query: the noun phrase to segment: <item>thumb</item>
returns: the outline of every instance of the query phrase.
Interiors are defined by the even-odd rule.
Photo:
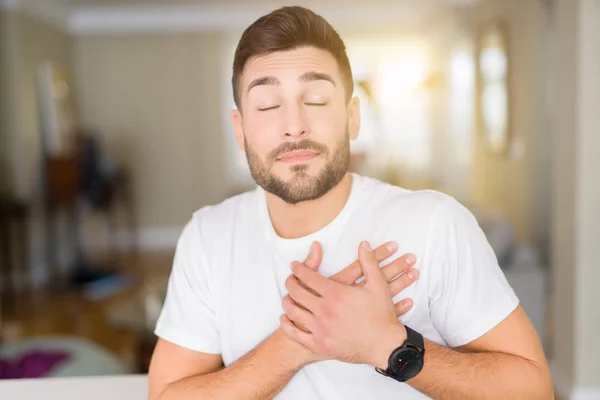
[[[378,285],[382,283],[386,283],[384,279],[378,263],[374,253],[370,245],[367,241],[363,241],[359,246],[359,262],[364,275],[366,280],[366,285],[371,285],[375,284]]]
[[[308,255],[304,262],[304,264],[315,271],[317,271],[320,265],[322,258],[322,249],[320,243],[315,241],[311,245]]]

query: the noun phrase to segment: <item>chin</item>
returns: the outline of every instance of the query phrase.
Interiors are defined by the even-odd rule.
[[[309,180],[316,179],[321,171],[321,168],[316,168],[312,166],[305,164],[295,164],[295,165],[286,166],[285,170],[277,174],[280,178],[285,181],[300,180]]]

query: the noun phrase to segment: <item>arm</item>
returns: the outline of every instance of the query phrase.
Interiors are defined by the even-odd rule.
[[[157,345],[152,361],[149,374],[151,400],[188,399],[271,399],[281,390],[300,368],[309,361],[309,351],[288,339],[279,329],[278,330],[254,349],[227,368],[223,369],[220,355],[195,352],[161,340]]]
[[[198,230],[188,224],[178,246],[175,261],[163,310],[157,324],[156,332],[160,339],[154,351],[149,373],[149,400],[188,399],[265,399],[274,397],[285,385],[302,365],[309,361],[307,357],[310,353],[301,346],[289,340],[280,331],[276,331],[255,348],[227,368],[223,368],[218,326],[211,296],[211,285],[208,279],[211,270],[204,269],[208,264],[200,250]],[[313,259],[309,256],[305,262],[312,265]]]
[[[437,346],[431,343],[426,344],[425,359],[426,368],[414,380],[415,387],[428,393],[443,393],[443,398],[486,398],[545,399],[552,398],[552,384],[545,356],[538,336],[499,267],[493,251],[473,215],[463,206],[453,200],[444,204],[439,210],[432,226],[434,233],[428,242],[430,254],[434,254],[430,268],[437,267],[439,279],[432,282],[431,303],[431,314],[433,322],[451,349]],[[462,376],[458,381],[452,379],[462,372]],[[431,376],[436,374],[435,383]]]
[[[159,400],[196,398],[221,399],[269,399],[278,394],[300,368],[309,363],[319,360],[319,356],[288,338],[281,330],[277,330],[254,349],[224,370],[221,356],[177,345],[167,340],[160,339],[155,349],[149,373],[149,400]],[[407,271],[414,262],[414,256],[405,255],[382,268],[383,274],[391,279],[401,273]],[[356,260],[355,262],[331,278],[344,285],[351,286],[363,274]],[[321,247],[316,243],[303,265],[316,272],[321,261]],[[382,261],[394,254],[398,247],[386,243],[374,251],[378,261]],[[190,289],[185,285],[175,286],[180,280],[172,279],[174,289],[169,293],[171,301],[178,304],[188,304],[177,296]],[[415,281],[404,276],[391,282],[389,288],[395,295]],[[409,298],[395,304],[393,310],[401,316],[413,306]],[[178,324],[182,324],[184,316],[198,314],[198,309],[185,312],[177,312]],[[210,337],[211,331],[203,330],[199,336]],[[171,335],[173,330],[163,330]],[[194,280],[186,279],[182,282],[189,282]]]
[[[204,248],[199,221],[195,217],[185,228],[179,240],[164,305],[156,325],[155,332],[160,339],[154,351],[149,373],[149,400],[182,399],[260,399],[273,397],[290,379],[301,364],[295,356],[307,353],[304,349],[276,332],[238,361],[224,369],[221,354],[221,340],[214,291],[216,270],[211,269]]]
[[[456,350],[425,341],[424,369],[407,383],[435,398],[486,398],[547,399],[553,396],[551,378],[539,338],[498,266],[493,254],[474,218],[464,209],[450,205],[432,230],[439,236],[430,242],[428,253],[437,273],[429,282],[431,289],[430,318],[447,343]],[[359,258],[368,283],[362,288],[345,288],[328,281],[299,265],[293,272],[295,278],[291,280],[290,295],[293,300],[301,299],[302,304],[309,304],[307,312],[292,305],[288,305],[282,327],[289,336],[317,353],[325,354],[339,360],[367,364],[386,369],[389,355],[406,340],[406,331],[399,321],[390,317],[390,298],[384,289],[384,282],[370,252],[363,246],[359,253]],[[300,331],[292,325],[292,321],[300,321],[314,336]],[[316,296],[294,283],[297,277],[320,296]],[[356,324],[356,320],[370,323]]]
[[[415,377],[406,383],[433,398],[440,399],[553,399],[553,391],[551,377],[540,342],[534,329],[522,308],[519,307],[502,322],[484,335],[468,344],[455,349],[439,346],[425,339],[425,353],[423,370]],[[379,360],[376,365],[384,369],[387,368],[388,357],[402,340],[402,330],[390,329],[386,345],[381,346]]]

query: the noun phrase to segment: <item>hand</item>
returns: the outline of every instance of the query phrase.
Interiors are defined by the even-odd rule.
[[[411,267],[415,264],[416,260],[415,255],[408,253],[396,259],[381,269],[385,279],[388,283],[388,288],[393,298],[419,278],[419,270]],[[350,265],[343,270],[329,278],[333,281],[347,285],[360,286],[365,284],[364,280],[359,283],[355,282],[364,275],[358,258]],[[388,242],[374,249],[375,259],[379,264],[394,254],[397,250],[397,245],[393,242]],[[405,314],[412,308],[413,304],[412,299],[408,298],[399,301],[395,306],[396,316],[399,317]],[[316,244],[320,249],[320,244]]]
[[[391,352],[390,346],[395,343],[399,346],[406,339],[406,330],[397,319],[396,312],[384,273],[380,268],[374,253],[367,242],[362,242],[359,248],[359,263],[365,278],[364,284],[348,286],[324,277],[302,263],[293,263],[293,278],[287,280],[286,284],[290,297],[294,302],[284,302],[286,314],[281,316],[281,327],[286,335],[321,357],[332,358],[351,363],[361,363],[384,367]],[[292,321],[306,328],[308,332],[299,329]]]
[[[416,257],[412,254],[406,254],[381,268],[388,285],[392,298],[418,279],[419,271],[410,267],[416,263]],[[364,285],[364,280],[359,283],[355,282],[364,276],[358,259],[351,264],[339,272],[328,278],[334,281],[345,285],[356,286]],[[311,246],[309,253],[303,264],[317,272],[320,265],[322,257],[322,248],[318,242],[314,242]],[[379,264],[394,254],[397,250],[397,245],[393,242],[388,242],[381,245],[374,250],[375,258]],[[413,304],[412,299],[407,298],[399,301],[394,305],[397,318],[404,315],[412,308]],[[283,299],[284,310],[288,302],[293,302],[287,294]],[[308,331],[307,329],[295,322],[296,326],[300,327],[303,331]],[[300,280],[298,284],[303,285]]]

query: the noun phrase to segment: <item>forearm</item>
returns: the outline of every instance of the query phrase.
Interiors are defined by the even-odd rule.
[[[170,384],[164,392],[159,396],[159,400],[183,399],[247,399],[254,400],[271,399],[284,388],[289,381],[304,364],[303,360],[289,351],[290,347],[282,331],[278,330],[255,348],[230,366],[214,373],[192,376]]]
[[[425,354],[423,370],[414,378],[407,382],[411,386],[433,398],[446,399],[545,399],[553,399],[552,386],[550,375],[543,367],[523,358],[509,354],[492,352],[470,353],[463,353],[425,341]]]

